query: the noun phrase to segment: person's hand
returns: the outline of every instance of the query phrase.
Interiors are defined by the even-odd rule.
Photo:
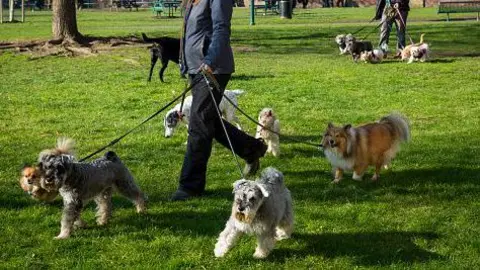
[[[205,73],[213,74],[213,72],[212,68],[208,65],[204,63],[200,66],[199,70],[202,72],[207,72]]]

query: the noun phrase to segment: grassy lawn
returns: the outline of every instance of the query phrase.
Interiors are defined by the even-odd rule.
[[[76,231],[69,240],[54,241],[53,237],[58,234],[62,203],[60,199],[51,204],[37,203],[22,193],[17,181],[22,163],[34,163],[40,150],[53,146],[57,137],[66,136],[76,139],[78,156],[82,157],[102,146],[137,124],[181,92],[183,84],[174,65],[166,69],[164,85],[156,77],[148,84],[149,53],[145,48],[120,48],[93,57],[79,58],[48,57],[35,60],[13,52],[0,52],[0,226],[0,268],[28,268],[37,269],[60,268],[181,268],[342,269],[363,268],[476,269],[480,268],[480,167],[479,163],[480,143],[480,63],[479,54],[480,26],[479,22],[459,20],[446,23],[435,9],[411,9],[409,32],[416,41],[423,32],[433,51],[432,62],[406,65],[390,59],[379,65],[353,64],[350,58],[339,55],[332,38],[338,33],[353,32],[365,24],[373,14],[373,9],[336,9],[298,10],[291,21],[269,16],[257,16],[257,26],[248,26],[248,10],[235,10],[232,37],[237,71],[229,84],[230,89],[243,88],[247,93],[239,99],[240,106],[255,117],[262,107],[272,106],[282,122],[282,133],[298,139],[318,142],[328,122],[358,124],[375,120],[393,111],[399,111],[410,119],[413,141],[403,147],[390,169],[383,172],[379,183],[355,182],[347,175],[342,183],[333,186],[330,165],[321,152],[313,147],[282,140],[282,156],[262,158],[262,167],[273,166],[282,171],[293,196],[296,228],[292,239],[279,242],[267,260],[252,259],[256,241],[247,236],[222,260],[213,257],[214,244],[228,217],[231,204],[231,185],[240,176],[230,152],[215,143],[209,164],[206,196],[183,203],[168,202],[168,198],[176,188],[185,149],[186,129],[181,127],[173,138],[163,139],[162,118],[156,118],[112,148],[124,161],[150,199],[148,214],[138,216],[129,202],[118,196],[114,197],[114,215],[107,227],[97,227],[94,222],[94,206],[90,203],[83,215],[90,228]],[[83,34],[97,36],[158,35],[178,36],[182,19],[154,19],[149,12],[82,12],[78,15],[79,28]],[[49,39],[52,19],[48,12],[27,13],[27,23],[0,25],[0,41]],[[245,130],[253,134],[256,126],[240,116]],[[374,23],[358,36],[366,35],[374,27]],[[369,39],[377,43],[377,34],[371,34]],[[392,33],[391,48],[396,43]]]

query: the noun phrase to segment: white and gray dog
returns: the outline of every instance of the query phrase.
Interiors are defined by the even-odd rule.
[[[93,199],[97,205],[97,224],[102,225],[106,224],[111,216],[112,208],[112,204],[111,199],[114,188],[124,196],[129,199],[135,204],[137,212],[145,212],[146,197],[135,183],[133,177],[117,155],[113,152],[107,152],[104,156],[88,163],[78,162],[70,155],[55,155],[47,154],[39,156],[39,162],[38,166],[41,172],[40,186],[49,192],[58,191],[63,199],[64,206],[61,223],[61,232],[55,239],[64,239],[69,237],[72,231],[74,226],[81,227],[85,226],[85,222],[80,217],[83,208],[89,200]]]
[[[341,55],[348,53],[346,46],[346,35],[344,34],[340,34],[335,37],[335,41],[339,48],[340,54]]]
[[[227,222],[225,228],[220,234],[214,249],[214,253],[216,257],[223,257],[235,244],[243,233],[254,234],[257,238],[257,247],[253,256],[256,258],[266,258],[274,247],[276,241],[289,238],[293,230],[293,221],[294,219],[291,194],[289,190],[285,187],[283,174],[279,171],[269,166],[262,173],[261,178],[256,181],[244,180],[244,179],[236,181],[233,185],[234,201],[230,218]]]
[[[258,118],[258,122],[263,126],[257,125],[256,135],[255,138],[262,138],[268,146],[267,153],[271,153],[275,157],[279,157],[280,153],[280,139],[278,133],[280,133],[280,122],[276,115],[271,108],[265,108],[260,111]]]
[[[190,112],[192,101],[192,96],[187,96],[184,101],[183,107],[180,112],[181,103],[179,103],[173,108],[167,112],[164,118],[165,137],[172,137],[176,128],[180,122],[184,122],[188,127]],[[219,105],[219,109],[223,116],[225,120],[236,124],[237,128],[241,129],[239,122],[239,120],[235,114],[235,109],[232,104],[223,97]],[[237,97],[243,94],[245,91],[238,89],[236,90],[225,90],[224,93],[234,104],[238,106],[238,101]]]

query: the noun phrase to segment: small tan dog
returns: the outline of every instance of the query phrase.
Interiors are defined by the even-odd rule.
[[[406,118],[398,114],[391,114],[382,118],[379,122],[367,124],[356,128],[349,124],[342,127],[335,127],[333,124],[329,123],[323,138],[322,143],[326,157],[328,158],[335,171],[335,176],[334,183],[338,183],[342,178],[344,171],[353,171],[353,179],[361,181],[362,177],[369,165],[375,166],[375,172],[372,178],[372,182],[378,180],[381,167],[388,165],[400,149],[400,143],[410,140],[410,129]]]
[[[40,168],[38,166],[28,165],[23,168],[21,172],[21,176],[19,182],[22,189],[29,194],[32,198],[36,200],[49,202],[54,200],[58,196],[58,191],[48,191],[40,186],[40,180],[42,176]],[[63,155],[72,156],[74,155],[74,141],[70,139],[64,138],[59,138],[57,141],[56,147],[52,149],[47,149],[41,152],[40,157],[47,154],[57,156]]]
[[[426,34],[421,34],[420,41],[419,43],[412,44],[405,47],[401,52],[401,60],[404,61],[408,59],[409,64],[415,61],[425,62],[428,58],[430,52],[428,44],[424,42],[424,35]]]
[[[32,198],[36,200],[50,202],[54,200],[57,196],[59,192],[53,191],[55,192],[50,192],[40,187],[40,179],[41,177],[39,168],[35,166],[25,166],[22,170],[20,180],[19,182],[22,189],[29,194]]]
[[[280,133],[280,121],[279,121],[271,108],[264,108],[259,114],[258,121],[261,125],[265,127],[257,126],[256,138],[262,138],[268,146],[267,151],[268,153],[272,153],[273,156],[278,157],[280,154],[280,144],[278,135],[273,132]]]

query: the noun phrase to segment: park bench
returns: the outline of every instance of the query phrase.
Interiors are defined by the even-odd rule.
[[[166,11],[169,18],[174,16],[174,12],[180,7],[181,8],[182,1],[178,0],[157,0],[153,2],[152,10],[153,12],[157,16],[161,15],[161,13]],[[181,10],[180,9],[182,15],[182,8]]]
[[[479,21],[480,13],[480,0],[440,0],[439,3],[438,10],[438,14],[442,13],[446,13],[447,15],[447,21],[449,21],[450,20],[449,15],[451,13],[465,13],[476,12],[477,14],[477,21]]]
[[[278,2],[280,1],[270,0],[265,0],[263,4],[254,5],[255,11],[255,13],[260,12],[258,11],[263,12],[263,15],[267,15],[268,13],[273,14],[278,14]]]
[[[117,0],[112,2],[112,6],[116,8],[118,10],[119,8],[123,8],[128,9],[131,11],[134,7],[135,8],[137,12],[138,10],[139,5],[136,2],[136,0]]]

